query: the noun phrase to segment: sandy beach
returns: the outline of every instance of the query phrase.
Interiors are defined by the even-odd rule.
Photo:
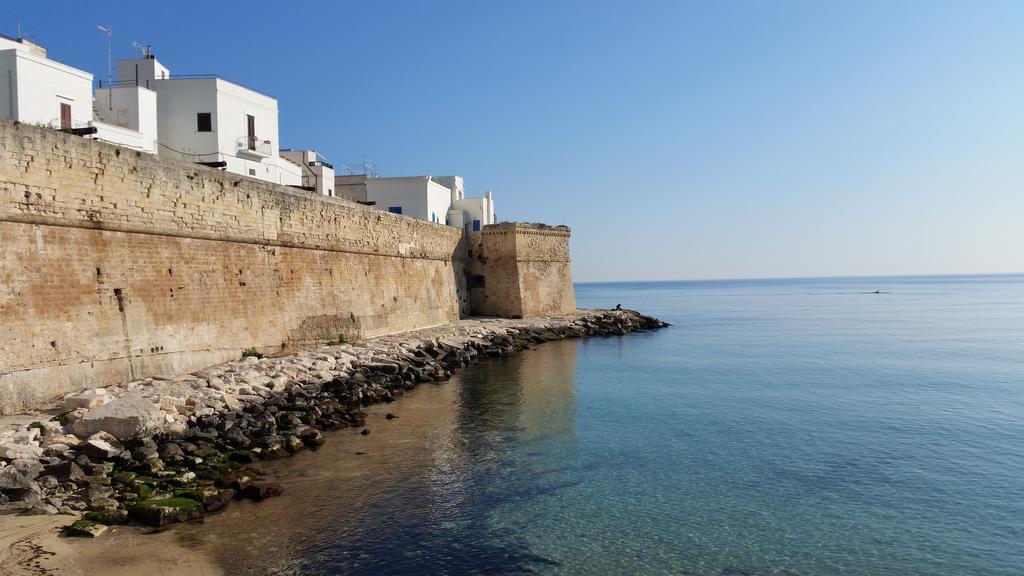
[[[173,530],[155,533],[150,530],[132,527],[113,527],[97,539],[63,538],[59,536],[62,527],[71,522],[70,516],[7,516],[0,519],[0,574],[7,576],[82,576],[100,574],[107,576],[128,576],[144,574],[151,576],[175,576],[179,575],[216,576],[223,574],[222,570],[200,551],[182,546]]]

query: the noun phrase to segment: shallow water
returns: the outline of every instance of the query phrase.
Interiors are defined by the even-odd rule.
[[[210,551],[234,574],[389,574],[1018,575],[1024,573],[1024,277],[1004,277],[703,282],[578,286],[580,306],[626,305],[676,324],[660,332],[550,344],[467,368],[446,384],[423,386],[395,403],[371,408],[369,437],[350,431],[332,433],[322,450],[266,465],[268,472],[288,486],[288,495],[256,505],[242,504],[180,532],[182,538]]]

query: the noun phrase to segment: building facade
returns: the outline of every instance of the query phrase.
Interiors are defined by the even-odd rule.
[[[324,196],[335,197],[335,172],[332,164],[314,150],[280,150],[280,157],[300,167],[302,171],[302,177],[301,186],[305,189],[312,191]]]
[[[281,158],[279,154],[277,100],[271,97],[212,75],[176,77],[151,54],[146,54],[143,58],[118,61],[118,83],[122,85],[136,84],[153,90],[157,96],[157,121],[159,136],[159,154],[223,168],[230,172],[270,182],[294,186],[302,186],[302,167]]]
[[[132,84],[118,84],[111,86],[102,86],[96,89],[93,125],[97,130],[93,138],[150,153],[158,153],[158,106],[157,93],[145,87]]]
[[[483,197],[465,198],[463,178],[456,176],[376,177],[365,175],[344,175],[335,177],[336,191],[339,196],[373,205],[378,209],[471,231],[480,231],[482,227],[496,222],[494,210],[493,195],[488,191]]]
[[[0,36],[0,117],[24,123],[67,130],[88,128],[93,119],[92,75],[88,73],[49,59],[45,48],[24,39],[16,39]]]
[[[156,93],[141,86],[109,86],[97,90],[97,98],[93,98],[93,75],[50,59],[45,48],[24,39],[12,39],[0,36],[0,117],[35,125],[41,125],[145,152],[155,153],[157,149],[157,106]]]

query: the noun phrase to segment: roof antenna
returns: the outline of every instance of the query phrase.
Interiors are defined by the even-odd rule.
[[[112,31],[112,27],[106,27],[97,25],[97,29],[107,36],[108,67],[108,75],[107,73],[108,86],[112,83],[112,49],[111,45]]]
[[[17,39],[21,39],[21,21],[17,21],[16,24],[17,31],[17,35],[16,37]]]

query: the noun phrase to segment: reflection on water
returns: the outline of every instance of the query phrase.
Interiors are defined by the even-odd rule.
[[[573,442],[575,343],[559,341],[508,357],[490,360],[463,370],[447,383],[422,386],[394,403],[368,409],[369,437],[350,429],[330,434],[321,450],[263,465],[269,476],[287,486],[286,496],[258,504],[240,503],[198,525],[181,528],[182,539],[212,551],[230,574],[528,574],[551,561],[530,553],[514,530],[497,526],[491,517],[501,505],[549,493],[566,484],[564,465],[555,455],[569,453]],[[383,417],[389,411],[399,417],[389,421]]]
[[[231,574],[467,574],[777,576],[1020,576],[1024,554],[1024,278],[994,278],[831,280],[617,285],[580,287],[576,296],[583,305],[629,303],[676,325],[659,332],[557,343],[466,369],[448,384],[422,387],[393,404],[372,407],[367,438],[352,430],[334,433],[321,451],[267,464],[267,469],[290,489],[286,496],[256,505],[242,503],[180,533],[197,548],[214,551]],[[880,288],[886,295],[862,294]]]

